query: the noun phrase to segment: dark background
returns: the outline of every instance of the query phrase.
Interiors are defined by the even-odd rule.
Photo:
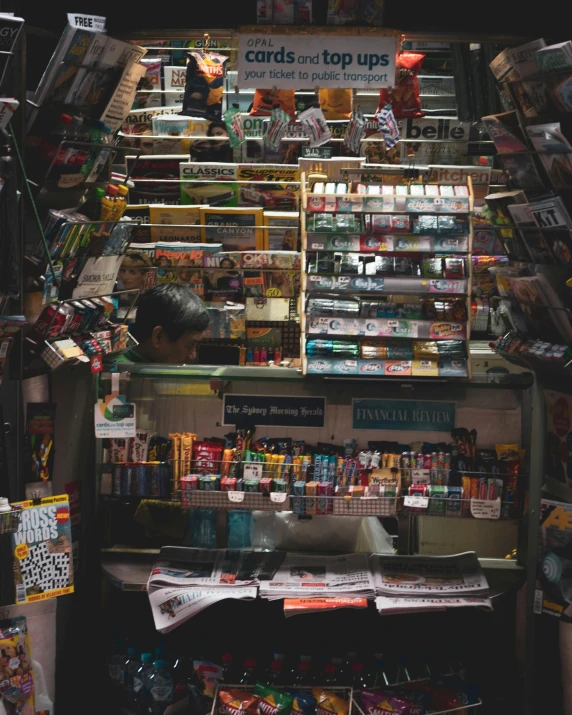
[[[565,4],[554,0],[544,0],[540,3],[521,3],[514,0],[481,1],[453,0],[385,0],[385,26],[404,30],[457,32],[461,33],[523,36],[532,39],[542,36],[557,41],[570,39],[566,21],[570,13]],[[142,3],[132,0],[92,0],[88,2],[77,0],[39,2],[39,0],[0,0],[0,12],[12,11],[23,17],[29,25],[60,32],[64,27],[67,11],[107,16],[109,33],[140,28],[233,28],[243,24],[256,24],[256,0],[192,0],[185,2]],[[314,24],[325,24],[327,0],[313,0]]]

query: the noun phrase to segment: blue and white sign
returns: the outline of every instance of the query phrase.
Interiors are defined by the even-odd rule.
[[[366,429],[424,431],[429,431],[449,433],[455,426],[456,408],[456,403],[450,402],[373,399],[353,399],[352,404],[352,423],[353,429]]]
[[[397,44],[397,36],[295,35],[241,34],[239,40],[237,85],[243,88],[262,87],[275,87],[279,89],[297,89],[304,87],[376,89],[393,86],[395,82],[395,63]]]

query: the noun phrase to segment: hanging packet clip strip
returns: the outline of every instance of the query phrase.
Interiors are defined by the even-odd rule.
[[[231,147],[239,146],[245,139],[245,134],[243,117],[238,106],[234,105],[226,110],[223,115],[223,119],[228,132]]]
[[[299,115],[299,119],[309,139],[309,146],[316,147],[328,142],[331,138],[331,133],[324,115],[321,109],[314,107],[303,112]]]
[[[290,116],[283,110],[277,107],[275,107],[272,112],[269,124],[267,130],[264,135],[264,144],[270,149],[276,151],[279,149],[282,138],[290,121]]]
[[[361,110],[358,105],[352,114],[344,139],[344,144],[351,152],[355,154],[359,153],[360,145],[362,139],[365,133],[366,123]]]
[[[385,145],[387,150],[391,149],[398,143],[400,138],[398,125],[393,114],[392,108],[390,104],[386,104],[381,111],[376,114],[375,117],[378,122],[380,130],[384,138]]]

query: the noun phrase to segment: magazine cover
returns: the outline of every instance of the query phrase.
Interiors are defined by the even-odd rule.
[[[165,107],[156,107],[131,110],[124,121],[121,130],[125,136],[121,137],[120,145],[140,149],[142,154],[153,154],[154,150],[152,121],[154,117],[169,115],[177,115],[180,111],[180,107],[169,106]]]
[[[499,153],[527,151],[528,148],[521,131],[516,111],[512,111],[499,114],[487,116],[482,118],[490,137]]]
[[[14,558],[14,573],[17,604],[26,604],[68,594],[74,590],[71,526],[69,503],[69,496],[65,495],[43,498],[38,506],[32,501],[20,502],[23,511],[18,531],[11,535]]]
[[[135,187],[129,190],[129,204],[180,204],[180,193],[178,181],[171,181],[180,179],[180,164],[188,159],[187,155],[155,155],[138,157],[132,156],[126,156],[127,171],[131,181],[135,182]],[[200,203],[198,202],[185,202],[189,203]]]
[[[198,205],[179,206],[155,204],[149,207],[149,218],[152,225],[150,232],[152,241],[167,241],[174,242],[178,241],[190,243],[200,243],[201,239],[200,220],[200,209]]]
[[[572,622],[572,504],[542,499],[540,509],[540,528],[538,550],[537,577],[534,607],[534,613],[556,616],[568,622]]]
[[[572,264],[572,242],[570,234],[572,227],[572,221],[564,204],[561,197],[552,197],[545,200],[530,203],[530,209],[537,226],[550,229],[544,232],[545,239],[558,263],[565,266]]]
[[[263,250],[263,231],[259,227],[263,227],[263,208],[250,208],[238,207],[236,208],[201,208],[202,243],[222,243],[222,251],[250,251]]]
[[[508,207],[509,212],[515,225],[524,228],[520,233],[521,238],[527,249],[530,255],[531,260],[535,263],[544,263],[553,264],[556,262],[542,234],[538,229],[529,204],[515,204]]]
[[[572,487],[572,454],[569,448],[572,443],[572,396],[552,390],[545,390],[544,394],[546,410],[546,421],[547,429],[545,474],[553,480],[566,487]]]
[[[520,189],[531,194],[540,194],[548,192],[547,185],[548,181],[543,179],[537,166],[535,157],[528,153],[514,153],[512,154],[499,154],[503,167],[510,177],[513,184]]]
[[[547,173],[555,188],[567,189],[572,188],[572,147],[562,132],[559,122],[528,126],[527,131],[534,148],[538,153]]]
[[[237,180],[237,166],[228,163],[184,161],[180,166],[180,203],[184,205],[223,206],[238,206],[238,185],[233,182]]]
[[[276,250],[296,251],[298,247],[298,239],[299,217],[296,212],[277,212],[265,210],[264,215],[265,225],[267,229],[264,233],[264,242],[265,250],[278,251]]]

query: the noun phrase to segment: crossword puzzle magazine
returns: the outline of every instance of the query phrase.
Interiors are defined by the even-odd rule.
[[[14,556],[14,574],[16,589],[16,604],[30,603],[71,593],[73,592],[73,567],[71,543],[71,528],[68,495],[42,498],[37,504],[31,501],[22,502],[22,517],[18,531],[12,535],[12,541]]]

